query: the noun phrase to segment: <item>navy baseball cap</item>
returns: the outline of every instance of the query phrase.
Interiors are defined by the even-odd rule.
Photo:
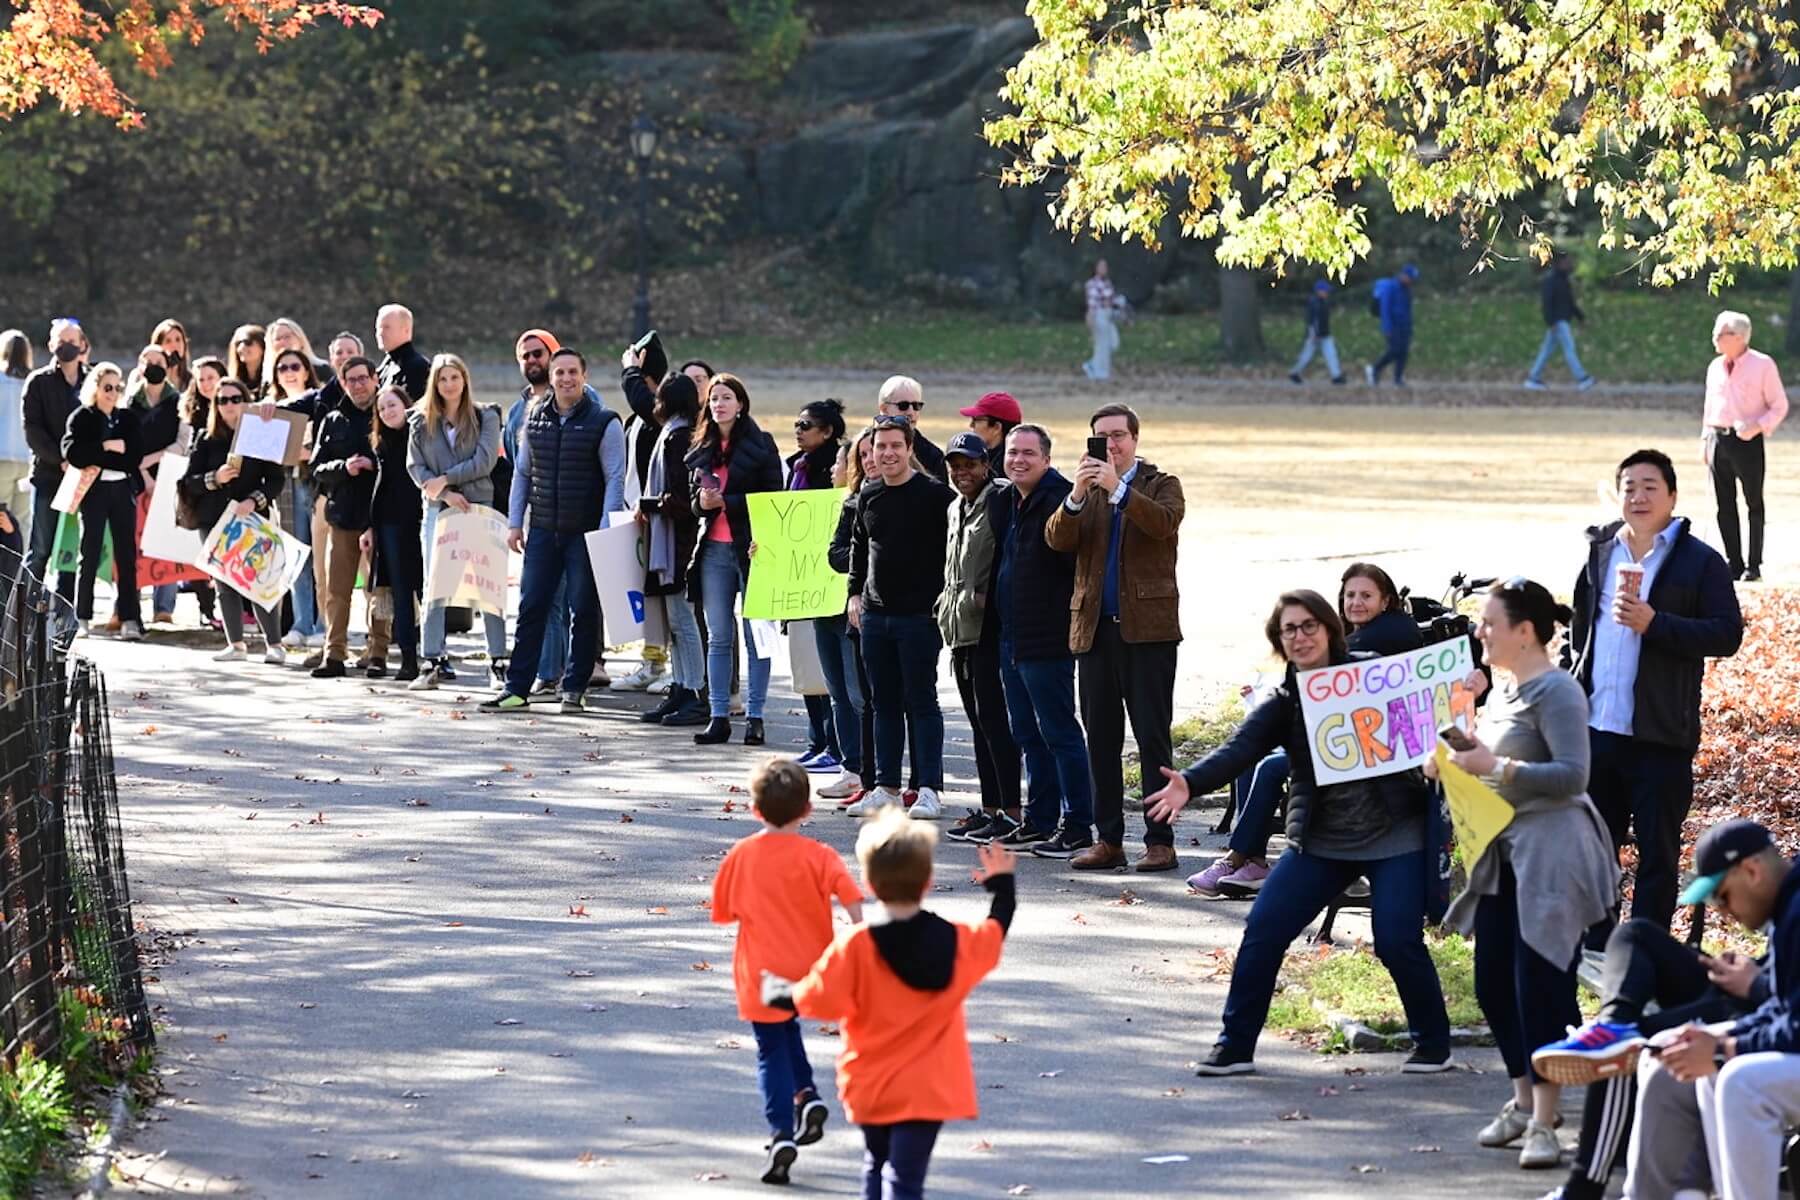
[[[1411,280],[1416,280],[1420,274],[1419,269],[1415,264],[1408,264],[1404,265],[1400,273],[1405,278]]]
[[[979,435],[970,430],[956,433],[949,441],[944,452],[946,459],[953,455],[962,455],[972,459],[985,460],[989,452],[986,444]]]
[[[1752,857],[1773,845],[1771,836],[1763,825],[1748,819],[1734,819],[1715,825],[1702,835],[1695,847],[1695,876],[1680,896],[1679,903],[1685,905],[1702,903],[1712,897],[1729,869],[1746,858]]]
[[[1332,291],[1332,286],[1327,280],[1318,280],[1313,287],[1314,291],[1320,293],[1328,293]]]

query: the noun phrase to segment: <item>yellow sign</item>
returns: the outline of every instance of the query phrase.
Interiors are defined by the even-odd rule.
[[[829,489],[750,494],[746,498],[755,548],[741,610],[746,619],[789,620],[842,615],[846,608],[847,576],[830,568],[828,554],[846,493],[845,489]]]
[[[1436,751],[1436,762],[1449,806],[1457,842],[1462,847],[1464,867],[1472,871],[1496,836],[1510,824],[1514,815],[1514,808],[1482,780],[1451,763],[1445,747],[1440,744]]]

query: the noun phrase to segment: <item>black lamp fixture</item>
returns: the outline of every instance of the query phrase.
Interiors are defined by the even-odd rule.
[[[639,113],[629,129],[629,143],[632,154],[637,161],[636,183],[637,253],[636,258],[637,278],[632,310],[632,337],[636,339],[644,336],[651,328],[650,307],[648,288],[648,235],[647,180],[649,164],[657,145],[659,133],[653,121],[645,114]]]

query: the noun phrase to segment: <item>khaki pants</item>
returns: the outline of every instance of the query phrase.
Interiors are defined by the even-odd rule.
[[[315,566],[324,569],[315,573],[320,605],[325,611],[327,660],[346,661],[350,611],[360,560],[359,531],[339,529],[320,522],[315,524],[313,552]]]

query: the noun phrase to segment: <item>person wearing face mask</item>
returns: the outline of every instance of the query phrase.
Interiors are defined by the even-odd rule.
[[[93,616],[95,580],[105,537],[111,531],[121,640],[134,641],[143,639],[136,582],[135,501],[135,474],[142,457],[137,418],[120,405],[124,389],[124,375],[114,363],[101,363],[86,376],[78,408],[69,416],[62,441],[62,456],[72,468],[99,470],[80,503],[81,544],[76,614],[85,632]]]
[[[372,363],[365,358],[348,359],[344,385],[350,406],[328,414],[321,425],[311,459],[313,482],[322,496],[323,538],[315,536],[315,554],[324,561],[325,569],[320,594],[324,602],[327,630],[324,661],[311,672],[314,678],[333,678],[345,676],[350,612],[361,561],[362,537],[371,524],[377,465],[371,439],[375,392]],[[368,678],[380,678],[386,674],[385,650],[371,620]]]
[[[140,469],[147,493],[153,493],[157,482],[159,464],[165,452],[174,447],[180,427],[181,394],[167,367],[169,353],[154,343],[142,349],[127,395],[127,405],[137,419],[143,453]],[[158,624],[172,624],[179,584],[158,584],[152,591],[152,621]]]
[[[51,323],[48,345],[53,360],[27,377],[21,402],[25,436],[31,451],[31,479],[33,494],[29,570],[43,580],[54,551],[58,513],[50,506],[62,478],[65,464],[62,442],[70,416],[80,407],[80,398],[86,375],[85,358],[89,349],[88,337],[79,322],[72,318],[59,318]],[[76,578],[65,571],[57,582],[57,592],[64,600],[74,600]],[[61,632],[68,633],[71,627],[64,625]]]
[[[1196,1070],[1203,1077],[1254,1073],[1254,1054],[1287,948],[1347,885],[1360,876],[1370,881],[1375,952],[1395,982],[1416,1049],[1401,1069],[1406,1073],[1433,1073],[1451,1070],[1450,1026],[1436,969],[1423,940],[1426,896],[1426,786],[1417,771],[1319,786],[1302,710],[1298,673],[1351,661],[1339,618],[1325,597],[1305,589],[1282,593],[1263,628],[1271,649],[1287,663],[1283,680],[1220,747],[1183,772],[1161,769],[1167,784],[1146,798],[1146,814],[1155,820],[1174,821],[1191,798],[1216,790],[1278,748],[1285,748],[1293,770],[1287,819],[1288,846],[1251,908],[1233,970],[1218,1041]]]

